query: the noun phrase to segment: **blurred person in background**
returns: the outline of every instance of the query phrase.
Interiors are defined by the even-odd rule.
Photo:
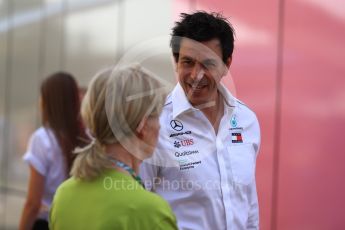
[[[24,161],[28,163],[30,168],[30,173],[27,196],[20,222],[20,230],[43,229],[48,229],[48,214],[50,206],[57,188],[61,183],[69,177],[69,172],[74,160],[73,150],[77,147],[82,147],[89,142],[83,127],[80,114],[80,102],[77,82],[70,74],[62,72],[58,72],[46,78],[41,84],[40,103],[43,126],[36,130],[32,135],[29,142],[27,151],[23,157]]]
[[[200,11],[190,14],[181,14],[181,20],[176,23],[172,31],[171,46],[176,66],[176,70],[179,82],[168,97],[160,118],[161,128],[157,149],[152,159],[142,164],[141,175],[145,181],[150,181],[153,186],[147,188],[156,192],[169,202],[175,212],[180,229],[198,230],[203,229],[259,229],[259,213],[255,179],[255,165],[260,143],[260,129],[255,113],[231,94],[220,81],[227,73],[232,61],[232,55],[234,47],[234,32],[230,23],[221,14]],[[170,184],[179,186],[166,186]]]
[[[82,101],[86,93],[87,89],[86,87],[79,87],[78,89],[80,101]]]
[[[144,230],[159,229],[165,230],[177,229],[175,217],[166,201],[157,195],[145,190],[137,173],[142,160],[151,156],[156,144],[160,127],[158,119],[165,99],[164,87],[157,78],[153,76],[139,65],[130,66],[116,69],[110,68],[103,71],[95,76],[89,86],[82,105],[82,116],[94,139],[89,145],[84,148],[76,150],[77,156],[71,172],[72,177],[59,187],[55,196],[50,214],[50,228],[59,230],[70,229],[78,230],[91,229],[95,230],[108,229],[140,229]]]

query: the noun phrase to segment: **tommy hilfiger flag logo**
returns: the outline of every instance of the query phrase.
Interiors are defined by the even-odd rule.
[[[243,143],[242,134],[240,133],[232,133],[232,143]]]

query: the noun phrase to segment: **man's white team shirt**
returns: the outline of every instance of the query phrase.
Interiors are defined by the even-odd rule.
[[[180,229],[210,230],[233,229],[259,229],[258,203],[255,180],[255,171],[256,159],[260,144],[260,131],[258,122],[254,113],[230,94],[230,93],[221,83],[218,89],[224,99],[224,114],[220,122],[218,133],[216,134],[212,125],[203,113],[189,103],[181,86],[177,84],[173,91],[168,97],[160,118],[161,129],[157,147],[153,157],[147,160],[141,165],[140,174],[147,189],[154,191],[168,201],[177,217],[178,224]]]

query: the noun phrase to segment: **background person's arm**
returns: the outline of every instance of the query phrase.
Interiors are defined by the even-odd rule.
[[[41,206],[41,201],[43,196],[44,188],[45,177],[40,174],[34,167],[30,165],[30,178],[28,186],[28,192],[26,201],[23,209],[22,216],[20,222],[19,229],[22,230],[31,230],[36,219],[40,208]]]

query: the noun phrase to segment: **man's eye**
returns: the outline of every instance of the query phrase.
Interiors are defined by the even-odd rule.
[[[194,63],[190,60],[183,60],[182,63],[184,65],[189,66],[193,64]]]
[[[212,68],[216,67],[216,64],[213,62],[207,62],[203,64],[206,68]]]

